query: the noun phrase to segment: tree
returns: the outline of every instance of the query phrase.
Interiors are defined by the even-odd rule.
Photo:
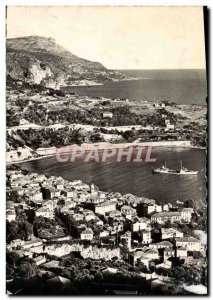
[[[197,209],[196,208],[195,201],[191,199],[190,200],[186,200],[184,203],[184,207],[189,208]]]
[[[137,261],[136,266],[137,268],[140,272],[147,273],[148,271],[146,264],[145,266],[144,263],[139,260],[141,259],[137,259]]]
[[[19,269],[20,274],[23,279],[29,279],[35,276],[37,272],[37,268],[34,262],[35,261],[28,259],[30,260],[26,260],[22,262],[21,263]]]
[[[170,228],[172,224],[171,221],[172,220],[167,220],[165,223],[165,228]]]
[[[15,266],[19,259],[19,255],[14,251],[10,252],[8,251],[6,254],[6,260],[9,265],[13,265],[13,268],[15,268]]]

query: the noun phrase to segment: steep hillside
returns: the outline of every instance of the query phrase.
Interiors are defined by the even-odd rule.
[[[57,44],[54,39],[50,38],[35,36],[31,36],[25,37],[11,39],[7,39],[7,75],[10,75],[12,79],[23,81],[30,83],[41,84],[47,87],[51,87],[57,89],[61,86],[66,85],[71,85],[77,83],[86,81],[98,83],[103,83],[109,81],[127,79],[126,75],[121,73],[109,70],[99,63],[86,60],[78,57]]]

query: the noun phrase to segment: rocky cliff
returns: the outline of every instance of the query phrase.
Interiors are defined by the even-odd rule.
[[[77,84],[85,82],[102,83],[109,81],[127,79],[126,75],[115,71],[109,70],[99,63],[86,60],[78,57],[57,44],[54,39],[50,38],[35,36],[8,39],[6,44],[7,48],[7,75],[14,79],[34,84],[38,84],[57,89],[61,86]]]

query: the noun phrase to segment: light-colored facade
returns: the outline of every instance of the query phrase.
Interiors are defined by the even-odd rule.
[[[132,225],[132,230],[133,232],[137,232],[142,230],[146,230],[150,225],[150,220],[146,218],[140,218],[142,219],[136,218],[135,217],[135,221],[134,219]]]
[[[168,221],[170,221],[172,223],[180,223],[181,221],[181,213],[179,212],[172,212],[168,211],[170,212],[165,212],[157,213],[151,216],[151,223],[155,223],[164,224]]]
[[[141,232],[142,244],[150,244],[152,242],[151,235],[151,231],[145,230]]]
[[[15,211],[10,211],[6,213],[6,220],[9,222],[15,221],[16,219],[16,215]]]
[[[201,242],[197,239],[193,237],[185,237],[181,238],[175,238],[175,244],[177,248],[180,247],[184,248],[188,251],[200,251],[201,249]]]
[[[162,228],[161,231],[161,238],[162,240],[167,239],[173,238],[176,237],[183,237],[183,232],[180,231],[174,228]]]
[[[180,247],[176,249],[176,257],[187,257],[187,249],[182,247]]]
[[[183,208],[181,212],[181,219],[188,223],[191,221],[192,213],[194,212],[193,208]]]
[[[102,215],[106,215],[104,214],[109,213],[116,210],[116,202],[114,201],[107,201],[95,206],[95,213]]]
[[[54,215],[53,211],[48,209],[49,208],[46,208],[42,207],[38,209],[35,213],[37,217],[41,216],[43,217],[52,219],[54,216]]]
[[[93,240],[93,233],[92,229],[88,228],[84,230],[80,235],[81,240]]]

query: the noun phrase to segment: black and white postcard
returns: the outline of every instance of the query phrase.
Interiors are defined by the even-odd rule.
[[[208,295],[208,247],[207,149],[208,145],[207,132],[208,95],[207,90],[207,7],[198,6],[7,6],[6,11],[6,266],[6,290],[9,295],[36,296],[71,295],[91,296],[102,295],[181,296]]]

